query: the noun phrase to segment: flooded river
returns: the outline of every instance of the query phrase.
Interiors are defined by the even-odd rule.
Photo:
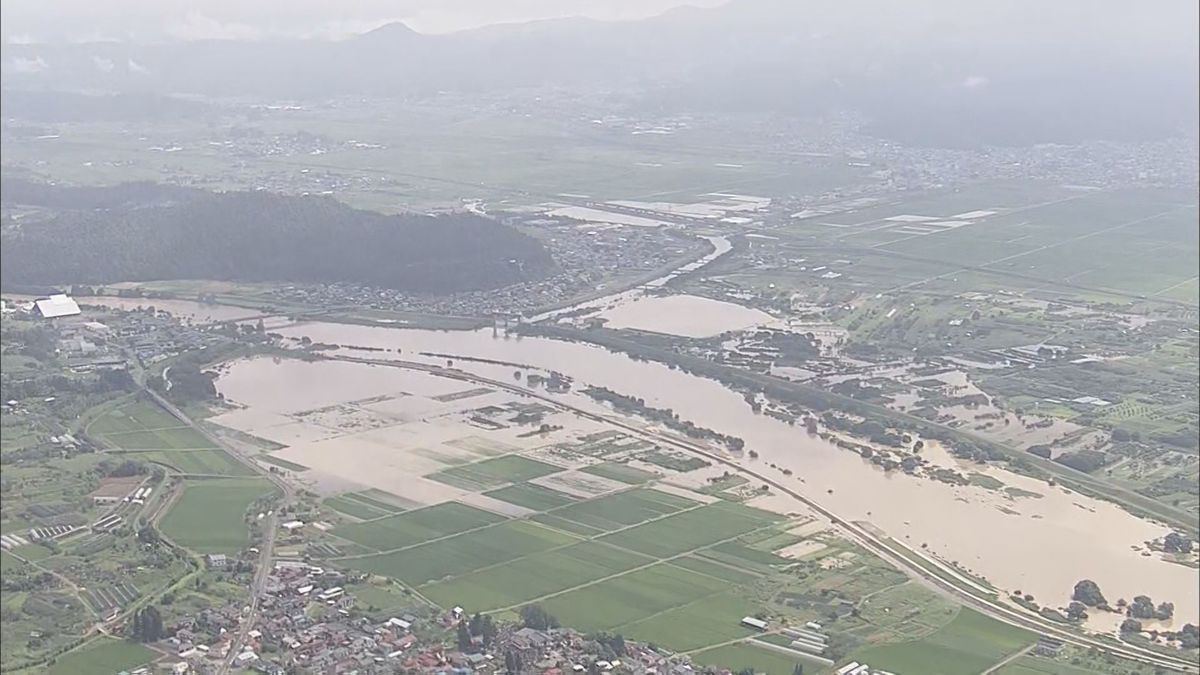
[[[1167,533],[1166,527],[1136,518],[1114,505],[995,468],[981,470],[1009,485],[1043,496],[1010,498],[999,492],[975,486],[960,487],[900,474],[885,474],[858,456],[806,434],[805,430],[754,413],[741,396],[718,383],[654,363],[640,362],[598,347],[539,338],[493,337],[491,331],[465,332],[428,331],[309,322],[278,330],[289,337],[309,337],[315,342],[372,347],[399,351],[370,353],[371,358],[398,358],[444,364],[446,357],[422,357],[417,353],[424,351],[526,364],[571,375],[578,384],[593,384],[645,399],[648,405],[675,410],[681,417],[717,431],[742,437],[761,457],[744,462],[766,472],[770,463],[791,469],[794,488],[845,519],[868,521],[892,537],[916,548],[922,547],[981,576],[1002,589],[1033,594],[1040,604],[1064,606],[1075,583],[1084,577],[1095,580],[1110,600],[1143,594],[1176,604],[1176,624],[1200,620],[1200,583],[1195,570],[1142,555],[1131,548]],[[454,367],[493,378],[511,379],[513,367],[458,360]],[[581,394],[567,394],[570,404],[592,409],[598,405]],[[314,378],[313,387],[330,385]]]
[[[779,323],[776,319],[762,311],[723,301],[692,295],[673,295],[662,297],[644,297],[616,306],[597,315],[607,320],[606,327],[615,328],[629,328],[697,338],[712,337],[731,330],[741,330],[753,327]]]
[[[720,236],[707,236],[703,238],[709,241],[714,247],[713,251],[698,259],[634,288],[573,305],[569,307],[548,311],[529,317],[528,321],[535,323],[556,318],[566,314],[579,312],[583,310],[593,310],[598,311],[620,306],[644,298],[647,291],[659,289],[672,280],[682,275],[696,271],[732,251],[732,244],[727,238]]]

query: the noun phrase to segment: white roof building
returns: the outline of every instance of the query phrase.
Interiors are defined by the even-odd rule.
[[[40,299],[35,302],[35,308],[38,314],[44,318],[54,318],[78,315],[82,312],[76,301],[64,294],[56,294],[43,299]]]

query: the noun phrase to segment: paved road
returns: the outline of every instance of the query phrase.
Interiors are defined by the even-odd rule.
[[[260,522],[263,536],[259,546],[259,558],[251,588],[248,609],[243,615],[239,629],[231,641],[228,655],[217,672],[221,674],[229,672],[235,658],[241,652],[250,631],[256,623],[260,600],[273,563],[273,551],[277,526],[277,513],[279,509],[291,504],[295,496],[294,487],[277,474],[262,469],[259,465],[221,438],[195,422],[169,401],[151,389],[144,388],[147,394],[158,404],[182,422],[195,430],[211,442],[227,451],[235,458],[269,480],[281,491],[282,496],[274,510]]]
[[[598,414],[570,405],[555,397],[515,385],[462,371],[418,362],[339,356],[324,356],[329,359],[416,370],[508,391],[522,396],[535,398],[554,407],[600,423],[619,428],[633,435],[699,455],[752,477],[801,502],[828,520],[851,539],[934,590],[953,598],[957,602],[1000,621],[1044,635],[1049,635],[1068,643],[1144,663],[1171,668],[1190,673],[1200,672],[1198,664],[1133,645],[1113,643],[1078,633],[1055,623],[1010,607],[993,596],[966,590],[976,584],[937,560],[928,558],[876,534],[861,524],[845,520],[774,478],[760,473],[694,442],[658,431],[650,431],[621,419]],[[914,558],[937,570],[936,574],[914,561]]]

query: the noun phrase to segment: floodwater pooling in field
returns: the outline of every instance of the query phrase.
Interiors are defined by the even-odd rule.
[[[491,332],[444,332],[309,322],[278,331],[288,337],[308,337],[315,342],[399,350],[395,352],[372,352],[373,358],[410,360],[445,366],[446,357],[422,357],[420,351],[531,365],[575,378],[575,390],[588,383],[644,399],[647,405],[674,410],[681,418],[722,433],[741,437],[760,457],[740,462],[764,474],[789,468],[794,475],[775,477],[844,519],[868,521],[896,540],[953,561],[1007,591],[1022,590],[1046,606],[1065,606],[1076,581],[1093,578],[1109,598],[1149,595],[1157,602],[1168,601],[1176,603],[1175,625],[1198,621],[1200,582],[1192,569],[1146,556],[1131,548],[1167,534],[1167,528],[1135,517],[1116,506],[993,467],[982,471],[1015,488],[1042,496],[1015,496],[978,486],[956,486],[897,473],[886,474],[856,454],[843,450],[786,423],[754,413],[741,396],[716,382],[650,362],[640,362],[595,346],[538,338],[493,336]],[[489,378],[512,381],[513,367],[458,359],[453,367]],[[602,407],[581,393],[560,395],[573,406],[598,411]],[[322,375],[323,386],[353,387],[357,378],[347,373],[340,385]],[[345,355],[362,356],[360,351],[344,351]]]
[[[712,337],[725,332],[778,323],[774,318],[764,312],[732,303],[693,295],[674,295],[662,297],[643,297],[618,305],[599,314],[599,318],[606,319],[606,328],[628,328],[696,338]]]

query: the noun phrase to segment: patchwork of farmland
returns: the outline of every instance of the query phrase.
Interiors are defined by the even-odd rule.
[[[150,402],[134,401],[105,412],[89,423],[87,431],[118,452],[125,453],[133,458],[163,465],[178,473],[196,475],[225,476],[251,476],[253,471],[208,440],[205,436]]]
[[[517,455],[508,455],[500,457],[492,458],[466,465],[446,469],[429,475],[431,479],[465,489],[478,489],[503,485],[509,483],[525,481],[558,472],[561,467]]]
[[[540,603],[566,625],[585,631],[613,631],[675,649],[694,650],[751,636],[739,620],[761,609],[745,592],[768,566],[754,570],[722,560],[713,548],[766,529],[773,533],[783,518],[738,503],[719,501],[710,504],[648,487],[632,486],[585,500],[534,483],[518,483],[483,493],[489,497],[535,511],[525,518],[506,518],[454,501],[335,528],[334,535],[381,552],[338,559],[341,566],[398,580],[443,607],[461,606],[471,613],[513,610],[530,603]],[[354,510],[358,505],[327,499],[332,508]]]

